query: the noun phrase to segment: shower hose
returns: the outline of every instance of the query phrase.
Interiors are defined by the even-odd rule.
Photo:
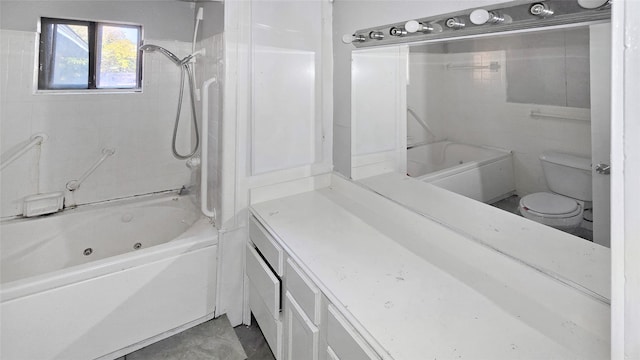
[[[176,117],[174,126],[172,142],[172,151],[174,156],[179,159],[187,159],[193,156],[198,150],[200,138],[196,115],[195,101],[194,96],[195,91],[192,66],[190,62],[184,62],[181,66],[181,76]],[[185,74],[187,74],[189,85],[189,90],[191,109],[191,116],[195,132],[195,145],[190,153],[186,155],[180,154],[177,150],[176,146],[178,129],[180,120],[180,116],[182,107],[184,91]]]

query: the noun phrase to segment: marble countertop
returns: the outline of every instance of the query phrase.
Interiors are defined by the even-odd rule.
[[[251,205],[252,212],[317,284],[325,294],[347,317],[384,358],[397,360],[438,359],[601,359],[609,358],[609,305],[473,240],[348,181],[334,177],[329,187]]]

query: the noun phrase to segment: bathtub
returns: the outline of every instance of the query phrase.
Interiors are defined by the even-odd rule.
[[[15,219],[0,223],[0,318],[0,359],[113,359],[213,317],[216,293],[217,231],[207,220],[201,218],[190,198],[172,193],[92,205],[86,205],[53,215],[29,219]]]
[[[430,144],[415,146],[407,151],[407,175],[482,202],[491,203],[512,195],[515,191],[515,184],[512,157],[512,153],[506,150],[462,144],[448,141],[443,141]]]

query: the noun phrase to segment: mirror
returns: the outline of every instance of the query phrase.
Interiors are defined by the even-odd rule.
[[[610,144],[610,23],[592,23],[502,34],[355,50],[352,54],[352,178],[380,194],[489,246],[604,300],[609,299],[609,179],[606,173]],[[589,260],[580,258],[587,252]]]

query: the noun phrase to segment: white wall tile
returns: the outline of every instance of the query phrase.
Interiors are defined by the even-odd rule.
[[[43,132],[49,135],[49,140],[43,144],[39,163],[33,149],[2,172],[1,204],[0,211],[2,217],[20,214],[22,197],[38,192],[38,182],[41,192],[62,191],[69,180],[78,179],[101,155],[101,150],[106,147],[115,147],[116,153],[105,161],[82,185],[74,197],[78,204],[178,188],[190,181],[191,174],[182,161],[175,159],[170,152],[171,134],[175,118],[179,80],[178,68],[159,54],[145,54],[144,64],[154,64],[149,68],[144,67],[144,93],[63,95],[55,94],[33,94],[33,86],[36,33],[0,30],[0,63],[2,96],[0,100],[0,123],[1,149],[3,154],[17,144],[26,140],[34,133]],[[190,50],[190,43],[171,41],[148,40],[147,42],[157,44],[185,56]],[[186,124],[187,129],[179,134],[180,147],[190,148],[191,138],[190,117],[184,117],[181,121]],[[176,76],[166,76],[162,70],[175,72]]]

